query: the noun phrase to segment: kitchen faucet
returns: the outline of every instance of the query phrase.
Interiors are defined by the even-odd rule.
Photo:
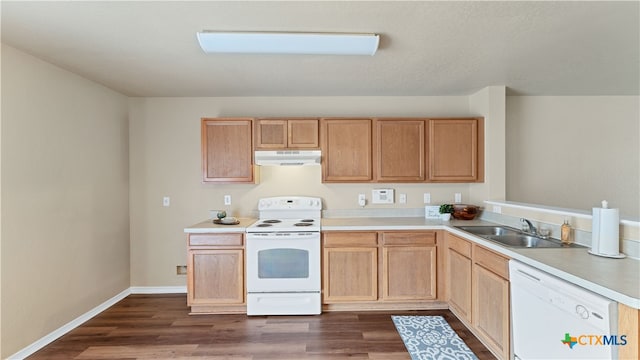
[[[537,235],[537,230],[529,220],[525,218],[520,218],[521,222],[526,223],[528,227],[529,231],[528,232],[533,235]]]

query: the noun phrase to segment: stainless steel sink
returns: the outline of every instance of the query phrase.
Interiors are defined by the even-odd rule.
[[[537,237],[529,235],[523,234],[508,234],[510,235],[490,236],[486,236],[485,238],[502,244],[507,246],[514,247],[537,248],[557,248],[564,247],[561,242],[553,240],[544,239]]]
[[[555,239],[545,239],[532,235],[524,233],[517,229],[505,226],[457,226],[459,229],[481,237],[501,244],[509,247],[528,248],[554,248],[577,247],[582,247],[576,244],[564,245],[559,241]]]
[[[518,234],[521,232],[513,228],[508,227],[504,226],[456,226],[460,229],[471,233],[475,235],[484,236],[498,236],[514,234]]]

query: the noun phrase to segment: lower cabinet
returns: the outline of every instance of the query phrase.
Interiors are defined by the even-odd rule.
[[[239,233],[217,234],[190,234],[188,238],[187,287],[187,302],[193,313],[239,313],[246,312],[245,295],[243,234]]]
[[[640,359],[640,310],[628,306],[621,303],[618,306],[618,334],[622,335],[626,335],[627,342],[624,346],[620,346],[618,356],[619,359]]]
[[[486,347],[500,359],[510,359],[510,306],[508,264],[509,259],[490,250],[447,232],[446,236],[447,300],[450,309],[461,321],[467,325]]]
[[[417,304],[423,308],[437,308],[424,300],[435,300],[437,296],[437,259],[436,232],[432,231],[417,232],[413,231],[384,232],[350,231],[331,231],[322,233],[323,245],[323,304],[353,304],[353,309],[358,308],[356,304],[363,304],[362,309],[391,309],[404,307],[415,309]],[[396,305],[384,305],[392,303]]]
[[[436,245],[436,236],[434,232],[413,233],[393,232],[382,232],[382,300],[432,300],[436,298],[436,273],[437,256]]]
[[[477,334],[483,342],[498,358],[505,359],[510,358],[510,303],[508,269],[508,259],[475,244],[473,252],[472,309],[472,322]]]
[[[463,239],[447,233],[446,238],[447,247],[446,251],[447,265],[447,273],[446,287],[447,299],[451,311],[461,320],[467,324],[471,324],[472,306],[472,296],[471,292],[472,286],[472,276],[471,243]]]
[[[337,233],[323,233],[323,303],[363,301],[375,301],[378,297],[378,267],[377,234],[373,232],[337,232]]]

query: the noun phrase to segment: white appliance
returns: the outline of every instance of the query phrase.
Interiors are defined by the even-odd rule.
[[[291,166],[314,165],[320,165],[321,161],[321,150],[279,150],[277,151],[255,151],[254,156],[254,161],[256,165],[263,166]]]
[[[617,347],[627,341],[617,335],[617,303],[609,299],[567,282],[559,278],[511,259],[509,264],[511,292],[512,346],[515,359],[527,360],[532,359],[617,359]]]
[[[321,313],[320,221],[322,207],[321,198],[292,196],[261,198],[258,205],[259,220],[247,228],[246,245],[247,315],[301,315]]]

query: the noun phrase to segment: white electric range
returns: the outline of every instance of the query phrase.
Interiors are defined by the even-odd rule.
[[[322,205],[321,199],[315,197],[284,196],[259,199],[259,220],[247,228],[246,237],[247,315],[300,315],[321,313],[320,251],[320,224]]]

